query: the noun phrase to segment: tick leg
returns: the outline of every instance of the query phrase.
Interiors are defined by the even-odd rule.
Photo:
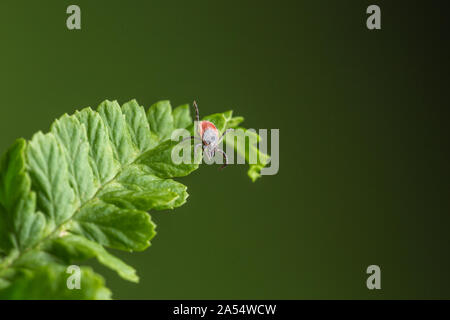
[[[216,152],[222,153],[221,154],[223,155],[224,163],[219,169],[220,170],[224,169],[228,164],[228,158],[225,152],[222,150],[218,148],[217,147]]]
[[[205,148],[203,153],[206,157],[207,161],[210,161],[211,159],[210,155],[207,149],[205,152]]]
[[[233,131],[235,130],[231,128],[226,130],[224,130],[226,131],[222,134],[217,143],[218,144],[221,142],[226,134],[232,131]]]
[[[195,107],[196,115],[196,127],[195,129],[198,135],[200,135],[199,124],[200,126],[199,112],[197,104],[195,100],[193,102],[194,109]]]
[[[199,119],[199,112],[196,101],[194,99],[193,104],[193,105],[196,111],[196,120],[197,122],[201,121]]]

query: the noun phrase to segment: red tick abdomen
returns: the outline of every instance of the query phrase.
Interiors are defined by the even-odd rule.
[[[213,123],[208,121],[200,121],[199,126],[199,133],[202,138],[204,132],[208,129],[212,129],[214,131],[218,134],[218,130],[217,129]]]

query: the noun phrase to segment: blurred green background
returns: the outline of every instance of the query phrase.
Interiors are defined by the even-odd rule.
[[[287,1],[213,1],[209,0],[173,1],[1,0],[0,8],[0,150],[4,150],[18,137],[30,138],[35,131],[47,129],[55,118],[86,106],[94,107],[106,98],[125,102],[134,98],[147,107],[160,99],[171,99],[173,106],[198,100],[202,115],[233,109],[246,118],[244,125],[249,128],[280,128],[280,170],[278,175],[265,177],[253,184],[246,175],[247,166],[231,166],[220,173],[215,166],[206,165],[181,181],[188,186],[188,203],[174,211],[152,214],[159,231],[148,251],[119,255],[136,268],[141,278],[140,284],[127,283],[112,272],[96,265],[117,299],[253,299],[450,298],[449,249],[450,202],[449,197],[448,110],[449,56],[445,11],[440,1]],[[367,5],[377,3],[382,9],[382,30],[370,31],[365,27]],[[66,9],[72,3],[81,7],[82,30],[69,32],[66,27]],[[366,287],[366,267],[372,264],[381,266],[381,290],[369,291]]]

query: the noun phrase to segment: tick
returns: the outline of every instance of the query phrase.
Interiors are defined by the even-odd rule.
[[[196,112],[196,132],[198,136],[193,136],[185,138],[181,141],[192,139],[201,141],[201,143],[196,144],[194,148],[194,155],[196,152],[198,147],[202,147],[203,152],[206,156],[208,160],[212,159],[215,156],[216,152],[223,154],[224,163],[219,169],[225,168],[228,164],[228,158],[226,154],[223,150],[218,147],[221,142],[226,134],[234,129],[227,129],[221,136],[219,131],[213,123],[209,121],[200,121],[198,107],[196,101],[192,102]]]

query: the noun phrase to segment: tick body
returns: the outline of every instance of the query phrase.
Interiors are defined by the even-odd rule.
[[[213,123],[209,121],[200,121],[199,116],[199,112],[198,107],[196,101],[192,102],[196,112],[196,127],[195,129],[199,137],[195,136],[188,137],[182,140],[194,139],[199,140],[202,142],[195,145],[194,150],[195,154],[198,147],[202,147],[202,149],[207,158],[210,159],[214,157],[216,152],[223,154],[224,163],[219,169],[225,168],[228,164],[228,158],[226,154],[222,149],[218,148],[218,146],[228,132],[232,131],[232,129],[228,129],[220,136],[219,131]]]
[[[219,132],[218,130],[212,122],[206,121],[200,121],[198,125],[198,132],[200,137],[201,137],[203,144],[208,145],[209,145],[215,142],[219,139]]]

